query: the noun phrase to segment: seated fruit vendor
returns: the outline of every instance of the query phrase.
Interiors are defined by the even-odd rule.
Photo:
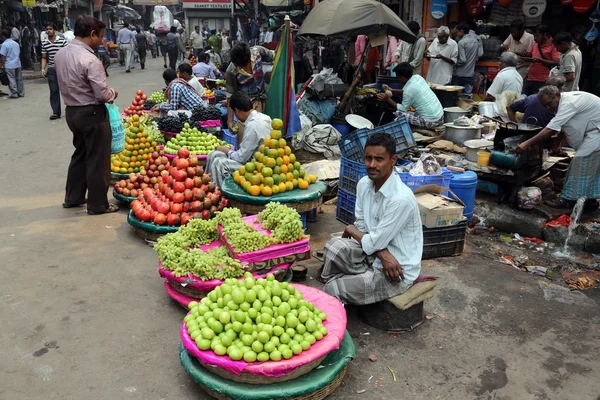
[[[205,95],[205,89],[199,81],[197,77],[193,75],[191,65],[187,63],[181,63],[178,67],[178,77],[183,79],[189,83],[193,87],[197,94],[201,96]]]
[[[556,114],[550,111],[543,106],[540,102],[538,94],[536,94],[514,102],[507,107],[507,112],[509,119],[513,122],[518,122],[516,114],[517,112],[524,113],[521,122],[536,125],[544,128]],[[548,78],[546,85],[556,86],[561,92],[565,82],[565,77],[554,75]]]
[[[215,151],[209,153],[207,161],[207,171],[210,175],[212,180],[217,186],[221,187],[224,180],[232,175],[234,171],[252,159],[253,156],[265,138],[270,137],[271,125],[271,118],[253,109],[252,102],[249,96],[243,92],[239,91],[231,96],[229,104],[237,119],[241,121],[245,124],[245,131],[244,136],[237,151],[225,146],[218,146]]]
[[[266,99],[265,83],[263,69],[263,63],[273,62],[275,57],[275,52],[260,46],[249,47],[246,43],[239,42],[235,44],[230,53],[231,62],[227,69],[226,76],[226,83],[227,93],[232,94],[241,91],[245,92],[250,98],[253,104],[253,108],[260,112],[264,110]],[[228,126],[230,130],[235,131],[233,117],[233,112],[228,105]]]
[[[500,56],[499,67],[500,70],[494,79],[492,84],[487,91],[487,93],[482,100],[485,101],[495,101],[499,96],[501,94],[505,92],[513,92],[520,95],[522,91],[523,83],[523,78],[516,69],[518,57],[515,53],[509,52],[505,52]]]
[[[198,61],[196,65],[192,68],[193,74],[197,77],[205,78],[214,79],[218,76],[221,77],[221,73],[214,64],[210,62],[210,56],[205,53],[200,53],[198,57]]]
[[[570,164],[566,180],[561,195],[556,199],[545,202],[549,206],[555,208],[570,208],[580,197],[585,196],[589,199],[586,205],[595,207],[599,204],[596,199],[600,198],[600,111],[600,98],[590,93],[577,91],[573,92],[561,93],[557,87],[551,86],[546,86],[539,90],[539,99],[542,105],[551,111],[556,112],[556,115],[542,131],[532,138],[520,144],[517,149],[518,152],[525,152],[532,144],[549,138],[553,135],[560,132],[558,146],[562,143],[561,136],[566,136],[567,143],[577,151]]]
[[[423,243],[422,227],[418,205],[413,192],[401,180],[394,170],[394,165],[397,160],[395,140],[388,133],[375,133],[367,139],[365,147],[365,160],[368,176],[361,179],[357,186],[355,212],[356,222],[346,227],[341,238],[333,238],[325,244],[324,264],[319,278],[326,282],[323,290],[347,304],[356,304],[361,305],[375,303],[401,294],[408,290],[420,274]]]
[[[404,86],[402,90],[402,103],[398,104],[390,98],[389,94],[383,93],[378,95],[378,100],[387,102],[393,107],[397,109],[400,115],[404,116],[410,125],[418,128],[431,129],[440,125],[443,121],[443,108],[439,100],[427,83],[420,75],[413,75],[413,67],[408,63],[400,63],[394,70],[396,77]],[[415,109],[415,112],[408,111],[411,107]]]
[[[153,107],[152,110],[160,110],[165,111],[182,109],[191,111],[197,105],[202,104],[202,100],[193,87],[184,79],[177,77],[177,73],[172,69],[168,69],[163,72],[163,77],[167,86],[165,93],[165,97],[167,98],[167,103],[158,104]]]

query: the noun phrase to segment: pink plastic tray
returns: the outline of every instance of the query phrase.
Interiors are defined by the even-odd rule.
[[[237,375],[243,372],[269,377],[277,377],[288,374],[294,370],[321,357],[338,348],[344,336],[347,322],[346,313],[343,305],[337,299],[318,289],[298,284],[292,284],[296,289],[301,291],[305,300],[312,302],[315,306],[327,314],[327,318],[323,323],[328,330],[328,334],[311,346],[309,350],[294,356],[288,360],[248,363],[241,361],[233,361],[227,356],[218,356],[211,350],[202,351],[197,346],[194,340],[189,336],[185,322],[182,323],[180,332],[183,344],[187,351],[205,365],[217,366]]]
[[[219,120],[209,120],[205,121],[199,121],[200,126],[207,128],[220,127],[221,125],[221,121]]]
[[[164,134],[171,136],[176,136],[180,133],[178,132],[170,132],[161,130],[160,132],[163,134]]]
[[[171,160],[175,159],[178,156],[176,155],[169,154],[167,153],[162,154]],[[195,155],[199,160],[203,160],[207,159],[207,155]]]
[[[260,262],[276,258],[281,257],[310,252],[309,239],[305,238],[293,243],[289,243],[272,245],[266,248],[257,251],[245,253],[237,253],[233,247],[231,246],[222,232],[222,228],[219,224],[219,234],[223,243],[227,245],[233,257],[243,262],[252,263]],[[252,215],[242,218],[242,219],[253,226],[258,230],[270,236],[271,232],[265,229],[263,229],[261,223],[257,221],[258,215]]]

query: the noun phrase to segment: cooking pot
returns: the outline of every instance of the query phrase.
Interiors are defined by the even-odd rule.
[[[493,102],[480,102],[478,106],[479,114],[486,117],[490,118],[494,118],[496,115],[496,110]]]
[[[462,147],[465,141],[476,139],[480,139],[483,126],[478,124],[473,125],[469,126],[457,126],[452,123],[445,123],[445,134],[444,139],[451,141],[457,145]]]
[[[470,113],[460,107],[454,106],[456,107],[450,107],[444,108],[444,121],[445,123],[449,123],[453,122],[457,119],[462,116],[466,116]]]
[[[488,140],[475,139],[473,140],[468,140],[464,142],[464,145],[467,149],[465,156],[466,159],[473,162],[477,162],[478,158],[477,153],[493,147],[493,142]]]

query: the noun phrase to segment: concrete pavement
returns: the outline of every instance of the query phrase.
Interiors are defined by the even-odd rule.
[[[136,236],[126,221],[126,212],[99,216],[86,216],[84,209],[61,209],[68,162],[72,151],[71,134],[63,120],[49,121],[48,87],[44,80],[27,81],[25,99],[0,100],[0,111],[3,172],[0,176],[0,253],[2,277],[0,284],[0,394],[2,400],[41,399],[202,399],[209,398],[184,372],[178,361],[178,330],[185,312],[168,298],[156,271],[157,259],[154,251]],[[357,347],[357,358],[351,363],[347,378],[331,399],[566,399],[597,400],[600,390],[598,357],[600,318],[598,292],[568,292],[554,282],[518,271],[497,262],[497,251],[506,254],[517,250],[486,236],[470,237],[464,256],[424,262],[424,273],[440,277],[437,296],[424,306],[430,318],[414,331],[396,335],[377,331],[359,322],[353,312],[349,312],[349,328]],[[118,106],[125,108],[139,88],[147,94],[162,87],[162,59],[149,59],[147,69],[125,74],[122,67],[110,69],[109,85],[119,90]],[[309,224],[313,250],[322,248],[330,233],[343,229],[332,214],[334,207],[325,207],[316,224]],[[313,276],[320,262],[314,259],[307,263]],[[398,382],[393,382],[388,366],[396,371]],[[552,257],[536,255],[542,261],[552,262]],[[368,361],[369,354],[377,354],[377,362]]]

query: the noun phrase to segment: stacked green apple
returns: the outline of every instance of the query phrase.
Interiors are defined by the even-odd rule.
[[[328,316],[311,303],[303,299],[302,293],[286,282],[282,283],[275,280],[273,275],[269,274],[266,279],[256,279],[248,271],[242,280],[228,279],[199,302],[189,302],[190,312],[184,319],[189,334],[200,350],[211,350],[218,355],[226,355],[233,361],[259,362],[287,360],[310,349],[311,345],[320,340],[329,332],[323,323]]]
[[[191,128],[189,123],[185,123],[183,128],[180,133],[166,143],[163,152],[169,154],[176,154],[179,149],[184,147],[188,149],[191,155],[206,155],[215,150],[217,146],[229,146],[226,142],[219,139],[214,135],[201,132],[196,128]]]

